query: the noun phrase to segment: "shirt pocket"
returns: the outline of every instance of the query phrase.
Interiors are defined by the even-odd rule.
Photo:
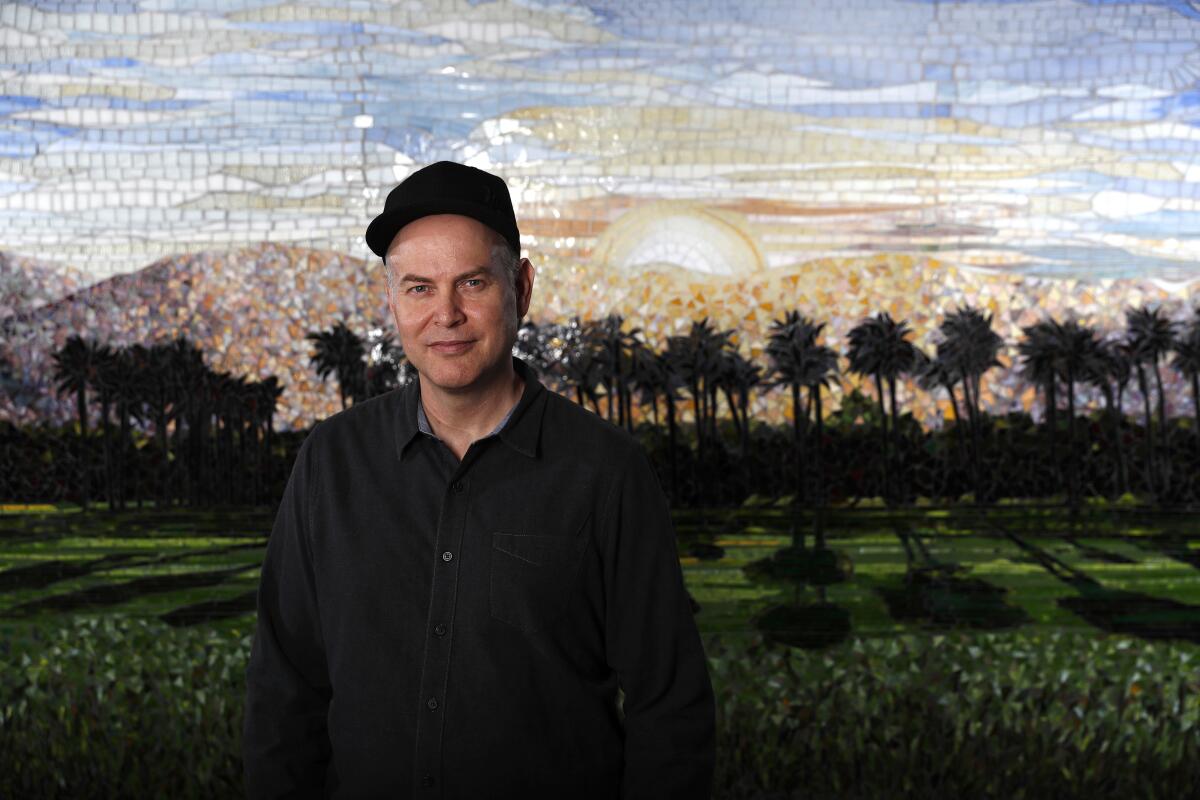
[[[529,633],[543,630],[565,612],[567,599],[575,581],[576,569],[589,541],[585,535],[557,536],[522,534],[497,531],[492,533],[489,606],[491,617]]]

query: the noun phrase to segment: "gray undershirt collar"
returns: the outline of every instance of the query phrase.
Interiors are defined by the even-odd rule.
[[[424,411],[419,391],[418,390],[417,405],[417,417],[418,427],[420,431],[436,439],[438,438],[431,429]],[[505,416],[487,436],[491,436],[496,434],[502,429],[509,419],[520,401],[520,397],[518,400]]]

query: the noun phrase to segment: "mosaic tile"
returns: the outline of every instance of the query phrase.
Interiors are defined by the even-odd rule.
[[[650,336],[664,336],[705,315],[735,329],[746,352],[760,352],[771,319],[795,307],[828,320],[827,342],[840,345],[860,317],[885,309],[910,321],[916,340],[928,345],[940,314],[962,302],[989,309],[1008,343],[1035,320],[1076,311],[1098,325],[1120,327],[1125,306],[1147,302],[1194,303],[1200,248],[1200,135],[1197,131],[1200,20],[1187,4],[1039,2],[761,2],[419,3],[35,2],[0,4],[0,277],[6,282],[0,319],[29,311],[10,351],[34,383],[45,381],[46,348],[80,325],[123,341],[190,329],[229,370],[276,371],[287,383],[288,425],[335,410],[332,390],[313,380],[296,340],[342,313],[366,325],[379,316],[380,279],[362,235],[390,188],[417,166],[444,158],[471,163],[505,176],[513,190],[527,254],[541,267],[531,315],[540,320],[621,312]],[[1010,370],[997,370],[985,380],[984,403],[1032,408],[1036,400]],[[916,414],[935,419],[947,411],[945,401],[904,386]],[[69,403],[51,397],[38,411],[70,414]],[[767,396],[760,410],[778,418],[784,404]],[[0,415],[32,414],[9,403]]]

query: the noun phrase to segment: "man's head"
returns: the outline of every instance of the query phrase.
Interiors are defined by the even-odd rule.
[[[383,213],[368,227],[367,240],[372,250],[384,260],[388,301],[406,355],[426,381],[446,390],[467,389],[506,370],[521,319],[527,313],[533,284],[533,266],[519,255],[519,239],[508,191],[502,180],[478,169],[441,161],[410,176],[390,193]],[[447,341],[470,342],[458,351],[434,346]]]

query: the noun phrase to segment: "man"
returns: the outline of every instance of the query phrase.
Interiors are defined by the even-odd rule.
[[[519,235],[507,187],[500,178],[470,167],[441,161],[414,173],[392,191],[365,237],[388,273],[388,304],[418,380],[319,421],[300,448],[269,540],[259,588],[257,626],[248,670],[243,752],[248,797],[638,799],[709,798],[715,761],[715,703],[704,654],[682,577],[665,497],[644,451],[628,433],[543,386],[534,371],[510,353],[532,294],[534,267],[519,255]]]

